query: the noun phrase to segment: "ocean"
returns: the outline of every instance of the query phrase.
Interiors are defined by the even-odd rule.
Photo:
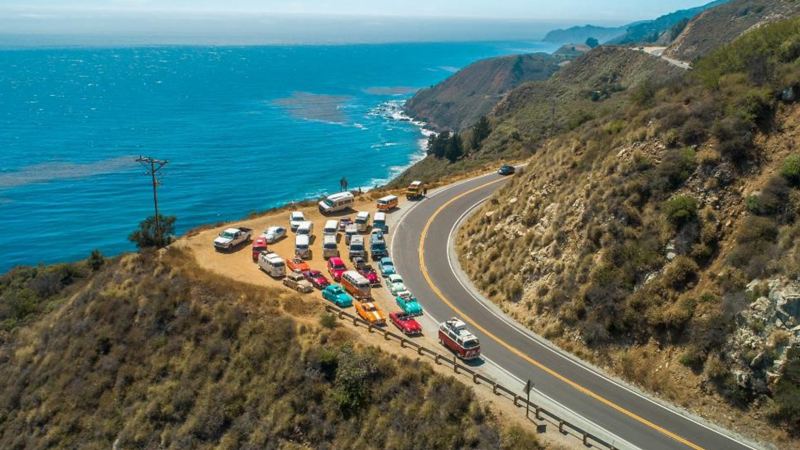
[[[141,220],[152,213],[152,191],[149,177],[135,159],[140,154],[170,161],[160,173],[159,204],[162,214],[176,216],[178,234],[203,224],[236,219],[290,202],[338,191],[339,179],[346,177],[351,188],[369,188],[384,183],[423,156],[424,132],[420,125],[402,116],[402,103],[418,89],[433,85],[477,59],[513,53],[556,50],[551,45],[537,42],[476,42],[361,45],[224,47],[60,48],[0,50],[0,272],[16,266],[84,259],[95,248],[110,256],[135,248],[126,238]]]

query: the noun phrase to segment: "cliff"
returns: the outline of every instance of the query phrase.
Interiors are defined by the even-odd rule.
[[[479,61],[458,72],[443,82],[431,88],[422,90],[407,102],[405,108],[409,115],[427,122],[436,129],[462,130],[472,125],[482,116],[488,114],[501,98],[513,88],[528,81],[545,79],[558,69],[561,59],[543,54],[518,55],[494,58]]]

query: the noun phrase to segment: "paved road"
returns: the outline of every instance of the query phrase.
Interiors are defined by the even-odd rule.
[[[712,430],[675,411],[666,408],[620,385],[556,351],[552,347],[521,331],[507,319],[485,306],[461,283],[448,256],[448,240],[459,218],[501,186],[503,182],[497,175],[491,174],[448,187],[415,205],[405,216],[396,228],[392,245],[394,260],[407,285],[431,315],[440,320],[454,316],[462,318],[481,340],[483,354],[519,379],[532,379],[539,390],[594,424],[605,429],[637,447],[650,450],[693,448],[736,450],[751,448],[746,444]]]

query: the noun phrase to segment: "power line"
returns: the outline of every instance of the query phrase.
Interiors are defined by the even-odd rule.
[[[154,216],[156,232],[156,241],[160,244],[162,242],[161,237],[161,229],[159,221],[158,201],[157,194],[157,187],[159,182],[157,176],[158,172],[169,162],[166,160],[161,160],[145,156],[140,156],[135,160],[138,162],[145,168],[147,174],[151,176],[152,181],[155,216]]]

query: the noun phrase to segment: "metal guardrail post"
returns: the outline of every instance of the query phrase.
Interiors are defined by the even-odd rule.
[[[354,326],[358,327],[358,321],[357,317],[353,317],[353,322]]]
[[[405,348],[406,339],[402,337],[400,339],[400,344],[401,348]]]
[[[537,406],[535,408],[535,416],[536,420],[542,421],[543,419],[540,414],[541,408]]]
[[[492,388],[493,394],[498,395],[499,395],[497,391],[498,384],[497,383],[493,383]]]
[[[478,380],[478,375],[477,373],[473,373],[473,383],[476,384],[480,384]]]
[[[520,397],[515,394],[514,395],[513,403],[515,407],[519,407],[518,400],[519,398]]]
[[[419,346],[417,350],[418,350],[418,353],[421,357],[423,354],[423,347],[421,346]]]
[[[389,335],[390,337],[388,330],[384,331],[384,338],[385,340],[389,340]]]
[[[584,446],[588,447],[592,447],[591,446],[588,441],[589,436],[588,434],[584,432],[583,435],[583,442]]]
[[[435,358],[435,362],[438,366],[440,364],[439,361],[440,355],[436,354],[435,355],[434,360]]]
[[[559,431],[560,433],[565,435],[567,434],[564,429],[565,422],[564,421],[559,419],[558,421],[559,423]]]
[[[454,373],[458,374],[458,363],[457,363],[455,355],[454,354],[452,362],[453,364]]]
[[[370,322],[370,324],[368,324],[368,331],[369,333],[373,333],[373,326]]]

